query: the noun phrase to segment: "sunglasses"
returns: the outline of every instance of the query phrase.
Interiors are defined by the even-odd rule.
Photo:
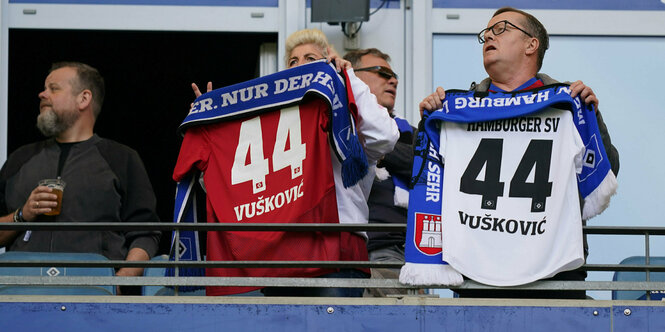
[[[371,66],[373,67],[369,67],[354,69],[355,72],[364,71],[368,71],[377,73],[377,74],[386,79],[389,79],[393,77],[398,80],[398,75],[389,68],[382,66]]]

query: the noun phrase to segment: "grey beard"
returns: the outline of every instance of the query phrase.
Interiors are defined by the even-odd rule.
[[[47,111],[40,114],[37,119],[37,127],[45,137],[52,137],[57,136],[62,133],[68,129],[77,121],[79,116],[78,112],[66,112],[60,116],[52,110]]]

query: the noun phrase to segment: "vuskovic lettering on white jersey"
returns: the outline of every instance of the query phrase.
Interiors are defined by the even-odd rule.
[[[602,212],[608,205],[617,185],[601,140],[593,110],[585,108],[578,98],[571,99],[567,85],[554,85],[517,93],[483,93],[447,90],[443,110],[432,113],[425,122],[425,132],[444,163],[441,202],[442,238],[442,259],[458,272],[478,282],[499,286],[519,285],[550,277],[560,272],[577,268],[584,263],[583,249],[582,218],[590,218]],[[584,206],[580,207],[579,195],[584,199]]]

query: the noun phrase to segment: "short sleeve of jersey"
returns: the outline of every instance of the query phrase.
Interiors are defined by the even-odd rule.
[[[206,128],[202,127],[195,127],[187,130],[182,143],[173,175],[173,179],[178,182],[190,172],[190,171],[195,168],[204,172],[207,168],[210,155],[210,146]]]

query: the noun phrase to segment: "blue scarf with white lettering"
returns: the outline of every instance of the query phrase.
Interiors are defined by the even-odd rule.
[[[443,108],[432,112],[426,110],[419,124],[419,130],[414,148],[414,157],[409,205],[405,251],[405,263],[400,273],[400,281],[405,284],[418,285],[442,285],[459,286],[463,281],[463,277],[442,259],[442,252],[446,246],[441,244],[442,224],[441,219],[443,176],[444,163],[439,153],[441,121],[468,123],[491,121],[523,116],[551,107],[572,110],[575,125],[588,152],[594,153],[597,161],[592,167],[583,167],[578,177],[578,187],[580,194],[584,199],[582,218],[588,219],[602,212],[609,202],[603,199],[608,193],[616,191],[616,179],[611,171],[609,162],[602,142],[593,108],[587,106],[577,97],[571,98],[569,86],[565,84],[554,84],[535,89],[516,92],[480,92],[457,90],[448,90],[443,101]]]
[[[189,113],[177,130],[182,135],[189,127],[203,125],[249,117],[297,104],[306,98],[322,98],[331,108],[331,128],[329,132],[329,141],[342,165],[342,180],[345,187],[353,186],[368,173],[368,162],[357,134],[355,122],[357,113],[353,96],[347,94],[347,87],[350,83],[345,71],[340,77],[333,65],[321,60],[241,83],[207,92],[196,99]],[[197,177],[193,176],[178,183],[174,216],[174,222],[196,222],[193,210],[195,206],[192,202],[192,189]],[[180,260],[201,260],[196,232],[182,231],[179,235]],[[203,275],[202,269],[181,269],[178,274],[192,276]],[[171,261],[176,244],[175,238],[172,242]],[[167,277],[174,274],[174,269],[167,269]]]

